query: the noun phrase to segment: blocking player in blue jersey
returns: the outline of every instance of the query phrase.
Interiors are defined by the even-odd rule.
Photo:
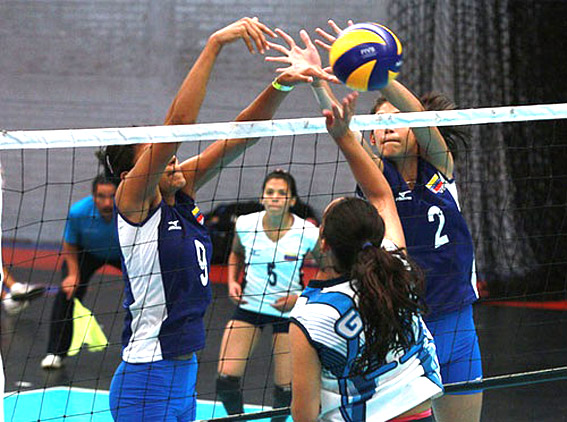
[[[276,170],[269,173],[263,181],[261,202],[264,207],[264,211],[240,216],[236,221],[235,234],[229,259],[228,280],[228,294],[238,307],[226,327],[221,345],[218,368],[217,393],[229,415],[243,413],[243,397],[240,381],[245,372],[246,365],[258,342],[261,331],[268,325],[272,325],[273,341],[274,383],[273,408],[289,407],[291,400],[291,361],[289,351],[289,313],[302,289],[301,274],[304,258],[310,253],[317,255],[318,228],[311,223],[293,214],[290,210],[298,198],[295,180],[291,174],[283,170]],[[271,421],[283,421],[287,416],[273,417]],[[239,279],[240,271],[244,269],[244,278],[241,286]]]
[[[378,148],[384,173],[394,193],[398,210],[404,229],[409,254],[426,273],[426,300],[429,310],[425,320],[435,339],[441,366],[441,373],[444,384],[482,379],[481,356],[473,318],[472,303],[478,299],[473,242],[467,225],[461,213],[454,173],[454,156],[452,152],[461,135],[458,131],[445,127],[440,129],[427,128],[376,130],[370,134],[371,142]],[[427,94],[418,99],[399,83],[394,81],[382,90],[384,96],[378,99],[372,111],[376,113],[396,113],[401,110],[406,111],[454,109],[454,105],[442,94]],[[441,422],[456,420],[476,422],[480,420],[482,401],[482,391],[472,391],[466,393],[447,395],[435,402],[434,406],[436,417]]]
[[[115,216],[125,284],[125,323],[123,333],[122,361],[115,373],[110,387],[110,404],[113,417],[116,421],[194,421],[196,408],[195,391],[197,368],[195,352],[203,348],[205,340],[203,317],[211,298],[209,279],[211,241],[200,212],[194,200],[199,188],[218,173],[221,167],[240,155],[255,139],[231,139],[214,142],[201,153],[181,163],[176,158],[177,143],[108,146],[101,154],[101,161],[107,173],[121,179],[115,198]],[[273,32],[255,18],[244,18],[212,34],[204,49],[183,83],[168,112],[166,124],[187,124],[195,122],[206,92],[206,86],[215,60],[223,46],[238,39],[244,39],[250,51],[267,49],[265,34],[273,36]],[[320,68],[300,65],[281,74],[235,119],[242,121],[270,119],[293,85],[301,82],[310,82],[314,76],[328,78]]]
[[[426,289],[425,300],[430,310],[425,320],[436,341],[443,382],[450,383],[482,379],[482,368],[478,340],[473,320],[472,303],[478,299],[472,238],[460,209],[454,175],[454,146],[461,136],[454,128],[426,128],[378,130],[371,133],[371,141],[378,147],[379,155],[375,155],[366,143],[366,149],[386,177],[393,191],[398,211],[404,230],[409,255],[419,264],[426,274]],[[393,81],[381,90],[385,98],[378,101],[373,112],[412,112],[455,108],[443,95],[431,94],[418,99],[399,82]],[[482,391],[471,391],[466,393],[445,395],[435,400],[433,405],[436,420],[440,422],[479,422],[482,404]],[[325,81],[315,80],[312,87],[322,109],[327,109],[337,102]],[[305,31],[302,38],[309,51],[303,55],[313,63],[320,63],[320,56]],[[317,27],[316,31],[326,42],[315,40],[316,44],[328,50],[336,37]],[[271,59],[292,64],[293,58],[287,51],[279,49],[286,57]],[[337,35],[341,30],[333,21],[328,22]]]
[[[324,111],[328,130],[340,148],[368,201],[358,198],[339,198],[330,203],[324,212],[320,232],[322,269],[299,298],[292,312],[290,332],[293,376],[292,416],[297,421],[432,421],[431,399],[443,393],[434,343],[421,317],[420,288],[424,282],[420,274],[411,268],[403,252],[404,236],[389,184],[348,127],[357,96],[351,93],[340,105]]]

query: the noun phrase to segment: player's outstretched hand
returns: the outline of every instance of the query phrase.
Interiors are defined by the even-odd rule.
[[[356,108],[356,103],[358,96],[358,92],[352,92],[343,99],[341,104],[342,108],[333,103],[332,110],[323,110],[323,115],[325,116],[327,129],[330,135],[336,140],[342,139],[350,130],[349,125]]]
[[[318,79],[339,83],[338,79],[330,73],[330,69],[323,69],[321,65],[321,59],[315,46],[305,30],[300,30],[300,36],[305,47],[300,47],[290,35],[279,28],[274,31],[286,42],[287,47],[276,43],[268,42],[271,49],[282,54],[282,56],[269,56],[265,58],[266,61],[283,63],[290,66],[275,69],[279,73],[278,82],[284,85],[291,86],[303,83],[310,83]]]
[[[265,34],[274,37],[278,36],[269,28],[265,24],[261,23],[257,17],[250,18],[245,17],[217,31],[211,35],[210,40],[219,44],[220,47],[233,42],[239,39],[243,40],[251,54],[255,54],[256,50],[260,53],[264,54],[266,50],[270,48],[266,39]]]
[[[326,50],[329,51],[333,42],[334,42],[339,34],[342,30],[333,20],[329,20],[328,24],[335,35],[333,35],[318,27],[314,31],[327,42],[320,40],[315,40],[315,43]],[[351,26],[355,23],[351,20],[348,20],[347,25]]]

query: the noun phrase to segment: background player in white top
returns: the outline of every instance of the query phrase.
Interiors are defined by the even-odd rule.
[[[293,311],[290,331],[293,379],[292,414],[294,421],[375,421],[398,420],[431,421],[431,398],[441,393],[442,389],[435,349],[431,337],[420,316],[422,304],[419,298],[419,288],[423,281],[408,265],[399,249],[393,253],[382,248],[384,243],[404,248],[405,242],[392,193],[386,180],[348,127],[357,97],[355,92],[343,100],[342,111],[335,104],[332,111],[324,110],[328,130],[344,154],[354,175],[369,202],[358,198],[339,198],[329,204],[324,214],[320,232],[321,250],[324,264],[318,280],[312,281],[302,295]]]
[[[257,344],[261,330],[267,325],[273,325],[273,339],[274,379],[275,383],[273,408],[288,407],[291,400],[290,382],[291,374],[288,333],[289,325],[289,313],[302,289],[301,280],[301,270],[305,256],[309,253],[317,254],[318,229],[311,223],[293,214],[289,209],[298,201],[295,179],[285,170],[277,170],[268,174],[263,182],[261,202],[265,211],[240,216],[236,223],[236,231],[229,259],[228,282],[228,294],[238,307],[226,327],[221,347],[218,367],[217,394],[229,414],[243,413],[243,397],[239,382],[245,371],[247,361]],[[244,278],[242,286],[238,277],[244,268]],[[285,415],[271,420],[285,420]]]

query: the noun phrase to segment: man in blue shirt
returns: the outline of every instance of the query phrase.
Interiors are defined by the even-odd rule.
[[[51,317],[47,354],[40,364],[43,369],[60,369],[71,344],[73,325],[74,297],[82,300],[87,290],[89,280],[97,270],[107,264],[121,269],[120,251],[113,222],[113,204],[116,187],[116,181],[99,175],[93,180],[92,189],[92,196],[86,197],[72,205],[70,209],[65,230],[63,248],[64,262],[62,268],[62,278],[61,288],[56,295]]]

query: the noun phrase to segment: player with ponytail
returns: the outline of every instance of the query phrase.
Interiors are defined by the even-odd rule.
[[[384,241],[384,223],[374,207],[366,201],[358,198],[342,198],[331,206],[327,211],[322,235],[333,254],[336,272],[348,275],[351,286],[358,301],[358,312],[364,324],[363,328],[366,344],[357,362],[360,373],[367,373],[372,370],[373,363],[385,361],[387,354],[393,349],[409,349],[415,341],[412,329],[412,315],[419,313],[423,305],[418,299],[423,287],[423,278],[418,270],[407,266],[403,253],[389,242],[387,251],[381,246]]]
[[[442,388],[434,342],[421,317],[422,303],[420,297],[423,278],[404,256],[405,240],[391,190],[385,178],[349,128],[350,119],[353,114],[357,95],[351,93],[342,103],[342,110],[336,105],[324,112],[329,133],[339,146],[367,199],[355,198],[339,198],[330,203],[324,213],[320,233],[322,269],[301,296],[291,314],[290,336],[292,359],[292,416],[295,421],[432,421],[431,399],[440,395]]]

